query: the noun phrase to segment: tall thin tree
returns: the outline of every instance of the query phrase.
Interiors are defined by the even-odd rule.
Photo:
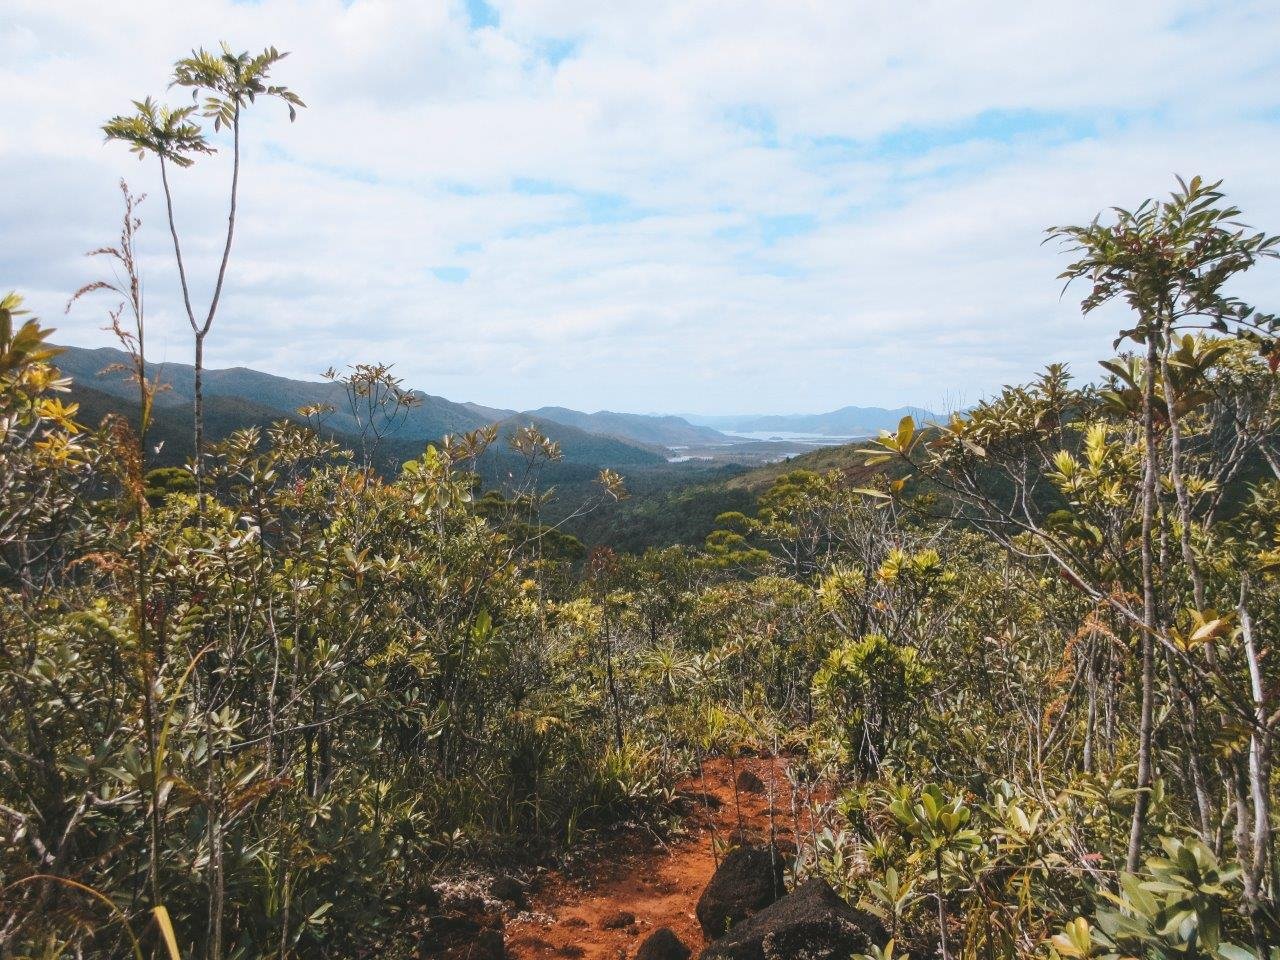
[[[151,98],[134,102],[135,113],[115,116],[102,127],[107,139],[125,142],[140,159],[152,154],[158,158],[169,226],[180,282],[185,310],[194,338],[193,420],[195,449],[194,470],[200,509],[203,514],[205,499],[203,460],[204,436],[203,397],[204,347],[220,303],[235,232],[241,163],[241,135],[243,111],[260,97],[274,97],[286,103],[291,121],[296,119],[297,109],[306,105],[287,87],[269,83],[271,69],[287,55],[270,46],[254,57],[247,52],[234,53],[225,42],[217,55],[201,48],[175,63],[171,86],[190,88],[195,105],[175,110],[155,103]],[[170,166],[185,168],[191,166],[198,155],[216,152],[193,117],[198,114],[213,121],[214,131],[230,130],[233,155],[226,230],[219,265],[207,308],[198,314],[193,305],[189,281],[174,212],[173,194],[168,174]]]

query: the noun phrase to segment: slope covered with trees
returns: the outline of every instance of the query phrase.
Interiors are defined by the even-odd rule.
[[[548,407],[522,412],[470,403],[460,403],[414,390],[414,402],[395,427],[398,441],[421,443],[503,422],[522,423],[536,422],[555,431],[557,426],[610,438],[658,452],[691,444],[729,446],[733,440],[710,428],[693,426],[679,417],[600,412],[589,414],[561,407]],[[347,405],[344,387],[331,376],[322,381],[296,380],[241,367],[202,370],[202,393],[210,404],[222,398],[224,408],[237,405],[264,411],[257,422],[264,426],[279,416],[294,416],[300,407],[327,406],[324,427],[338,435],[351,435],[360,432],[359,416]],[[100,397],[93,401],[94,409],[128,415],[135,392],[127,374],[129,356],[120,349],[105,347],[93,349],[63,346],[59,363],[64,374],[73,379],[75,393],[94,389],[118,401],[113,407]],[[171,409],[176,412],[189,407],[194,399],[194,368],[189,364],[166,362],[153,365],[154,376],[162,387],[156,395],[156,410]],[[215,423],[210,425],[211,439],[223,439],[231,429]],[[639,462],[659,462],[657,458],[634,458]]]
[[[586,543],[632,553],[677,545],[700,546],[716,528],[720,515],[731,512],[753,512],[761,495],[788,474],[838,472],[857,484],[872,483],[878,475],[903,473],[893,465],[867,466],[860,442],[823,447],[753,468],[735,463],[651,477],[639,472],[627,474],[635,495],[607,511],[594,512],[572,519],[567,527]]]
[[[730,437],[708,427],[696,426],[681,417],[627,414],[608,411],[585,413],[561,407],[543,407],[526,413],[533,416],[596,433],[616,436],[664,447],[686,447],[690,445],[723,444],[730,442]]]
[[[325,405],[332,408],[325,417],[325,427],[346,436],[360,432],[358,419],[348,406],[342,385],[332,380],[308,381],[280,377],[247,368],[202,370],[202,390],[209,403],[215,398],[253,405],[268,413],[258,422],[264,425],[282,416],[294,416],[299,408],[312,405]],[[476,429],[515,415],[513,411],[488,411],[416,391],[415,402],[397,426],[397,436],[419,441],[436,440],[447,434]],[[130,357],[121,349],[65,347],[58,360],[64,373],[73,379],[76,390],[93,388],[125,402],[113,412],[127,413],[137,393],[127,374]],[[194,368],[189,364],[168,362],[153,365],[153,375],[163,388],[156,395],[156,410],[171,409],[177,411],[189,409],[194,399]],[[224,438],[229,430],[213,430],[212,439]]]

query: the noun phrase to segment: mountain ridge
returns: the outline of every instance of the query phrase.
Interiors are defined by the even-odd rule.
[[[686,419],[673,415],[633,414],[604,410],[588,413],[557,406],[544,406],[525,413],[596,433],[625,436],[638,441],[652,443],[671,448],[700,444],[716,444],[733,443],[734,439],[712,428],[694,425]]]
[[[484,472],[499,483],[519,470],[506,442],[517,429],[531,424],[560,445],[564,461],[554,472],[578,478],[593,468],[656,469],[674,461],[760,463],[763,457],[776,456],[763,444],[722,432],[720,427],[761,433],[804,434],[831,439],[871,435],[882,429],[893,429],[908,412],[924,423],[934,414],[913,408],[845,407],[823,414],[704,417],[686,418],[674,415],[637,414],[603,410],[588,413],[553,404],[521,412],[471,401],[458,402],[415,390],[419,403],[410,409],[394,435],[383,443],[383,455],[397,461],[416,457],[427,443],[438,442],[442,437],[496,425],[503,442],[491,449]],[[323,403],[334,411],[322,419],[325,433],[344,446],[359,449],[360,424],[349,409],[343,385],[327,380],[296,380],[241,366],[204,370],[206,422],[211,440],[246,426],[263,426],[282,418],[300,420],[299,407]],[[128,354],[113,347],[64,347],[57,364],[74,382],[73,398],[81,402],[87,417],[99,419],[107,413],[131,414],[137,393],[124,371],[109,372],[129,362]],[[152,436],[165,445],[158,461],[179,464],[191,457],[190,408],[194,390],[194,369],[186,363],[150,363],[148,372],[159,377],[165,388],[156,398]]]
[[[562,407],[549,406],[523,412],[471,402],[457,402],[416,390],[412,391],[421,403],[410,409],[397,435],[406,440],[436,440],[448,433],[460,433],[525,416],[642,446],[652,452],[694,443],[730,444],[736,440],[709,428],[699,428],[678,417],[607,412],[585,413]],[[292,418],[303,404],[329,404],[334,412],[326,418],[326,425],[339,433],[358,434],[359,426],[346,407],[346,396],[340,383],[292,379],[241,366],[226,368],[206,368],[203,372],[206,405],[215,397],[238,397]],[[133,400],[137,390],[123,374],[103,375],[102,370],[129,362],[128,355],[115,347],[62,347],[57,365],[76,382],[122,400]],[[148,364],[151,375],[158,375],[165,388],[156,397],[156,407],[165,408],[191,404],[194,391],[194,368],[187,363],[163,362]]]
[[[203,371],[205,403],[214,397],[239,397],[275,411],[282,416],[294,416],[299,407],[309,404],[328,404],[334,408],[325,425],[339,433],[358,434],[359,426],[346,407],[345,392],[340,384],[327,381],[294,380],[242,366],[227,368],[208,368]],[[413,391],[422,403],[410,409],[399,434],[407,439],[437,439],[445,434],[473,430],[491,423],[489,418],[463,405],[418,391]],[[137,388],[123,375],[102,375],[102,369],[128,362],[128,354],[111,347],[94,348],[63,347],[56,361],[59,368],[73,379],[109,395],[132,401]],[[158,376],[164,388],[156,397],[157,408],[190,404],[194,393],[194,369],[188,363],[149,363],[149,373]]]
[[[771,432],[807,434],[829,437],[854,437],[875,435],[880,429],[895,429],[902,417],[910,415],[920,422],[932,422],[941,419],[940,415],[921,407],[905,406],[894,408],[849,406],[817,414],[717,415],[708,416],[686,415],[685,419],[694,424],[706,426],[722,431],[746,433],[762,433]]]

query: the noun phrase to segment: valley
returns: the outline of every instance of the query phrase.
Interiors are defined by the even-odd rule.
[[[562,459],[539,465],[535,482],[557,492],[544,508],[545,519],[588,544],[630,551],[681,544],[698,545],[711,532],[718,513],[750,505],[754,493],[798,458],[796,468],[820,467],[849,459],[827,449],[851,444],[858,438],[762,430],[750,437],[679,417],[606,412],[584,413],[558,406],[516,411],[413,392],[416,402],[379,443],[379,468],[391,472],[444,437],[495,426],[499,439],[475,465],[486,487],[510,494],[531,479],[507,448],[515,431],[529,425],[557,444]],[[204,370],[207,435],[216,442],[247,426],[263,429],[280,419],[317,424],[323,433],[348,450],[359,450],[361,425],[342,386],[336,382],[289,379],[246,368]],[[135,419],[136,388],[123,372],[128,355],[117,349],[66,347],[59,358],[60,369],[73,380],[71,395],[87,421],[95,424],[111,413]],[[153,367],[162,388],[157,394],[150,430],[155,467],[182,467],[192,456],[190,418],[193,376],[191,365],[169,362]],[[604,467],[621,473],[630,496],[609,508],[578,515],[581,506],[592,494],[596,472]],[[872,408],[846,408],[828,417],[809,418],[846,429],[854,423],[870,426],[888,422],[896,412]],[[309,405],[327,407],[325,414],[308,418],[298,412]],[[760,420],[717,418],[726,427]],[[795,418],[779,417],[770,420],[789,423]]]

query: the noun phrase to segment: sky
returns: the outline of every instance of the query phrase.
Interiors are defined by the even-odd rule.
[[[389,361],[408,384],[453,399],[524,409],[553,403],[582,409],[713,414],[817,412],[851,404],[959,408],[1059,360],[1090,379],[1125,318],[1115,310],[1081,317],[1078,296],[1055,278],[1067,261],[1043,231],[1169,191],[1176,173],[1219,179],[1253,225],[1280,232],[1280,3],[1262,2],[994,2],[470,0],[187,0],[183,1],[0,0],[0,289],[18,289],[65,344],[104,345],[107,300],[83,301],[64,314],[67,295],[103,270],[83,255],[119,232],[119,178],[144,194],[142,247],[152,359],[191,362],[191,337],[180,304],[157,167],[102,139],[101,123],[147,94],[181,105],[187,93],[167,88],[172,62],[198,45],[291,51],[273,74],[309,104],[292,125],[280,103],[260,101],[246,114],[239,222],[225,293],[205,352],[208,366],[244,366],[312,380],[330,366]],[[230,156],[226,149],[173,176],[175,208],[198,304],[208,301],[225,223]],[[1246,276],[1236,290],[1273,311],[1280,296],[1280,264]]]

